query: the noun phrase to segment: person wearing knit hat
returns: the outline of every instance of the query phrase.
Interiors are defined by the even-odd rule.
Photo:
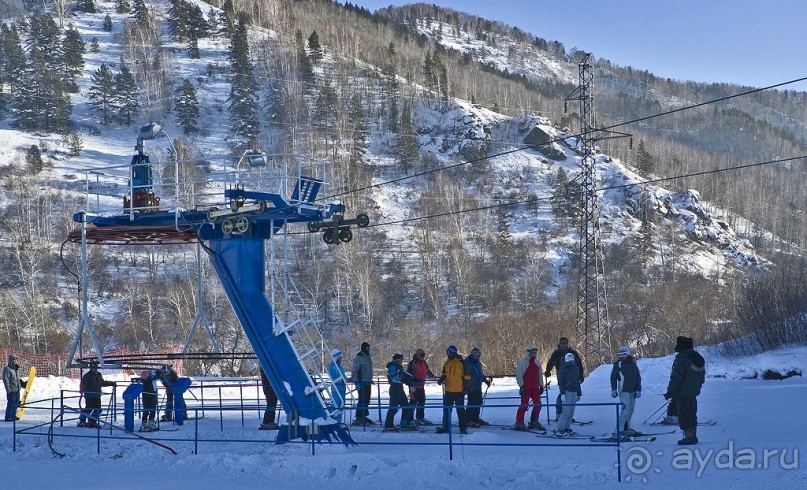
[[[618,351],[618,360],[614,362],[610,377],[612,398],[618,398],[623,406],[619,414],[617,430],[615,434],[619,432],[620,436],[631,437],[637,435],[637,431],[629,427],[634,410],[636,401],[641,395],[641,374],[628,346],[623,344]]]
[[[352,376],[358,395],[355,417],[353,425],[375,425],[369,414],[369,407],[372,393],[373,377],[373,365],[370,353],[370,345],[367,341],[361,343],[361,349],[353,359],[352,370]]]
[[[450,429],[450,416],[452,407],[455,406],[456,408],[460,434],[467,434],[467,423],[465,406],[465,394],[467,391],[470,380],[470,376],[466,374],[462,357],[459,353],[456,345],[451,345],[446,349],[447,359],[443,366],[441,375],[437,384],[444,385],[443,404],[443,422],[442,426],[437,428],[437,433],[448,433]]]
[[[333,387],[331,395],[334,412],[334,418],[337,422],[341,423],[343,419],[343,407],[345,406],[346,394],[346,388],[348,380],[342,365],[343,354],[341,350],[334,348],[331,352],[331,362],[328,368],[329,375],[333,384]]]
[[[7,403],[5,414],[5,422],[13,421],[17,420],[16,413],[20,403],[20,397],[21,385],[18,373],[19,366],[16,362],[17,357],[9,353],[7,365],[3,368],[2,377],[6,395]]]
[[[417,430],[413,420],[413,410],[410,405],[409,400],[404,391],[403,385],[411,383],[411,376],[407,371],[403,369],[403,354],[397,353],[392,356],[392,360],[386,365],[387,373],[387,377],[390,385],[389,394],[389,408],[387,412],[384,427],[384,431],[397,430],[394,424],[394,420],[399,408],[402,408],[402,413],[400,425],[400,430]]]
[[[674,399],[677,406],[679,426],[684,433],[684,437],[678,441],[678,445],[692,445],[698,443],[697,432],[697,397],[705,380],[705,360],[694,348],[694,342],[692,338],[681,336],[677,336],[675,349],[677,353],[672,366],[668,387],[664,396],[667,400]]]

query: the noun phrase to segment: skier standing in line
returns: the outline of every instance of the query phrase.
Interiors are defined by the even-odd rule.
[[[86,427],[91,428],[97,427],[102,411],[101,399],[102,393],[102,388],[108,386],[116,386],[115,382],[104,380],[102,375],[98,370],[98,361],[92,361],[89,366],[89,370],[82,378],[80,386],[80,393],[84,396],[85,406],[83,412],[88,420]]]
[[[352,375],[358,394],[358,399],[355,417],[353,425],[375,425],[369,414],[369,407],[372,393],[373,375],[373,370],[372,359],[370,353],[370,344],[367,342],[362,342],[360,351],[354,358],[352,368]]]
[[[542,374],[540,362],[537,358],[537,348],[531,344],[526,347],[527,355],[520,360],[516,368],[515,375],[519,387],[520,405],[517,411],[514,429],[519,430],[533,429],[540,430],[546,430],[544,426],[539,422],[539,417],[542,406],[541,399],[541,395],[543,391],[544,381]],[[524,420],[525,414],[529,407],[530,400],[532,400],[533,408],[531,412],[529,425],[525,427]]]
[[[482,363],[480,359],[482,354],[480,349],[474,347],[464,362],[464,368],[466,373],[470,378],[468,386],[468,407],[466,411],[469,426],[473,428],[477,428],[481,426],[489,425],[489,423],[480,418],[481,407],[483,400],[482,384],[486,383],[489,388],[491,383],[491,379],[485,376]]]
[[[333,406],[339,413],[334,417],[337,422],[342,423],[343,417],[342,411],[346,401],[346,384],[348,379],[342,365],[343,353],[338,349],[332,349],[331,354],[332,360],[328,368],[329,376],[332,380],[335,393],[332,397]]]
[[[143,410],[140,429],[141,432],[148,432],[158,430],[155,420],[156,414],[156,410],[158,403],[158,398],[156,384],[157,374],[144,370],[140,375],[143,386],[142,401]]]
[[[400,424],[400,430],[416,430],[416,426],[413,422],[413,411],[409,403],[409,399],[406,395],[403,386],[409,382],[411,376],[407,371],[403,369],[403,354],[397,353],[393,355],[391,362],[386,365],[388,381],[390,385],[389,392],[389,408],[387,412],[384,427],[385,430],[395,430],[394,419],[399,408],[403,409]]]
[[[9,422],[17,420],[16,413],[20,403],[21,382],[18,373],[19,366],[16,362],[17,357],[9,353],[7,365],[3,369],[2,377],[6,395],[7,403],[5,414],[5,421]]]
[[[445,383],[443,399],[443,422],[442,426],[437,428],[437,434],[448,433],[450,429],[449,423],[451,407],[456,406],[458,421],[460,430],[460,434],[467,434],[467,423],[464,405],[464,395],[468,388],[470,377],[465,373],[462,358],[458,353],[456,346],[451,345],[446,349],[447,359],[443,366],[442,373],[438,381],[438,385]]]
[[[259,366],[259,372],[261,380],[262,388],[267,404],[259,430],[276,430],[281,427],[275,422],[276,408],[278,401],[278,397],[262,366]]]
[[[697,432],[697,397],[705,380],[705,360],[694,348],[694,342],[692,338],[678,335],[675,348],[676,356],[672,366],[668,388],[664,396],[668,400],[672,398],[677,404],[679,426],[684,433],[684,437],[678,441],[678,445],[693,445],[698,443]]]
[[[626,437],[631,437],[637,435],[637,431],[629,427],[631,420],[634,411],[636,400],[641,397],[641,375],[634,358],[631,354],[628,346],[624,345],[619,348],[618,355],[618,359],[613,365],[610,378],[611,384],[611,394],[612,398],[618,398],[623,406],[619,416],[618,425],[618,430]]]
[[[173,421],[173,401],[174,403],[173,387],[178,379],[178,373],[168,364],[162,366],[160,371],[157,375],[157,377],[162,383],[166,389],[166,403],[164,413],[160,421]]]
[[[576,404],[582,396],[580,381],[580,371],[574,354],[570,352],[564,356],[565,362],[558,372],[558,387],[561,392],[562,412],[558,419],[558,427],[553,433],[559,437],[568,437],[576,434],[570,427],[574,414]]]
[[[415,424],[420,425],[433,425],[433,423],[425,418],[425,412],[424,408],[426,400],[425,391],[425,380],[428,378],[434,378],[435,376],[430,370],[429,366],[425,358],[425,351],[422,349],[417,349],[412,359],[408,364],[407,371],[412,377],[410,388],[410,399],[416,410]]]
[[[582,359],[577,351],[569,346],[569,339],[565,337],[560,337],[557,349],[553,352],[546,366],[546,370],[544,374],[546,378],[550,378],[552,369],[556,367],[558,375],[565,361],[565,354],[572,353],[575,357],[579,372],[579,382],[582,383],[584,379],[583,374],[583,370]],[[561,390],[556,399],[556,419],[561,414],[561,398],[562,392]]]

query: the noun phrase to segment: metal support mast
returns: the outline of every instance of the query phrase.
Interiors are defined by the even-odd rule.
[[[581,187],[581,215],[579,242],[579,275],[576,330],[579,348],[584,358],[585,368],[589,371],[605,361],[610,351],[610,325],[608,319],[604,264],[600,239],[599,220],[599,209],[597,203],[595,157],[596,130],[593,103],[593,76],[592,67],[589,63],[590,54],[585,54],[583,61],[579,63],[579,86],[564,100],[569,101],[579,101],[580,113],[581,134],[579,146],[582,158],[582,169],[577,178]]]

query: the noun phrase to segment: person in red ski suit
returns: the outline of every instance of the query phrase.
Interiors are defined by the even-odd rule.
[[[540,362],[537,358],[537,348],[531,344],[527,346],[527,355],[521,359],[516,368],[516,379],[519,386],[520,402],[520,406],[517,411],[514,428],[520,430],[530,429],[545,430],[538,420],[542,406],[541,399],[541,395],[543,391],[544,381]],[[524,425],[524,418],[530,400],[532,400],[533,408],[530,417],[529,427]]]

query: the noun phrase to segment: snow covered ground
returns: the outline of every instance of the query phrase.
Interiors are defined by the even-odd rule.
[[[782,349],[744,359],[720,359],[705,349],[708,372],[721,377],[708,377],[699,401],[700,420],[715,419],[718,425],[699,428],[700,444],[686,449],[676,445],[679,434],[660,435],[653,443],[623,444],[623,483],[617,483],[616,450],[612,447],[569,447],[453,446],[453,461],[448,458],[447,436],[428,433],[389,433],[352,431],[359,447],[317,445],[313,456],[309,444],[272,445],[273,432],[258,431],[258,412],[247,413],[243,428],[240,411],[224,415],[222,432],[218,414],[210,414],[198,421],[199,439],[237,439],[242,442],[199,442],[198,455],[192,452],[196,421],[153,434],[178,452],[177,456],[144,441],[125,438],[101,440],[101,454],[96,454],[96,438],[55,438],[54,447],[68,456],[55,458],[43,436],[19,436],[13,453],[11,424],[0,425],[0,468],[4,488],[254,488],[270,486],[274,488],[409,488],[621,488],[626,485],[655,488],[807,488],[807,474],[802,470],[807,429],[803,421],[807,382],[801,376],[775,381],[752,377],[769,369],[784,373],[807,368],[807,347]],[[660,432],[668,428],[642,424],[662,403],[672,357],[640,360],[644,395],[638,402],[633,427],[644,432]],[[487,444],[555,443],[559,441],[493,427],[473,430],[461,439],[455,434],[454,443]],[[595,420],[590,426],[575,427],[580,433],[601,435],[614,428],[613,407],[578,407],[577,420]],[[608,383],[609,365],[594,371],[584,382],[582,403],[611,402]],[[76,389],[76,381],[54,377],[37,380],[31,397],[37,399],[58,395],[60,388]],[[515,395],[514,379],[497,379],[487,396],[489,404],[513,402],[494,398]],[[481,416],[494,424],[511,424],[515,409],[487,407]],[[48,418],[44,412],[29,411],[19,424],[25,427]],[[73,421],[55,432],[59,434],[95,435],[94,431],[76,428]],[[437,421],[440,414],[434,409],[426,416]],[[429,395],[439,396],[435,385]]]

